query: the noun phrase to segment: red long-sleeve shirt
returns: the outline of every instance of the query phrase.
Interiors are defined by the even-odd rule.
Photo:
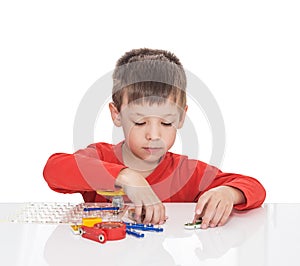
[[[239,210],[254,208],[259,206],[263,203],[266,193],[262,185],[255,179],[251,177],[242,175],[222,172],[217,168],[197,160],[190,159],[186,156],[167,152],[164,157],[156,168],[146,179],[162,202],[196,202],[201,194],[214,187],[223,185],[234,187],[240,190],[244,193],[246,200],[244,204],[236,205],[235,208]],[[43,174],[50,188],[57,192],[66,193],[81,193],[86,202],[91,202],[106,201],[106,199],[96,193],[96,190],[113,190],[115,179],[121,170],[127,167],[122,163],[122,142],[116,145],[104,143],[98,143],[89,145],[86,149],[79,150],[73,154],[59,153],[53,154],[48,160],[45,166]]]

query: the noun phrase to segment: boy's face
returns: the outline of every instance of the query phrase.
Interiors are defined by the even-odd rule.
[[[182,127],[187,107],[184,108],[184,110],[177,105],[172,101],[168,100],[164,103],[160,104],[153,104],[151,105],[147,103],[137,104],[132,103],[128,104],[126,98],[122,105],[120,113],[117,110],[111,103],[110,107],[112,118],[116,126],[122,126],[125,138],[125,144],[128,149],[135,158],[151,163],[158,163],[161,157],[171,148],[175,141],[177,128]]]

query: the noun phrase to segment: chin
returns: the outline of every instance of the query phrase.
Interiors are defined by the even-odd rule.
[[[143,158],[144,161],[150,163],[159,163],[161,159],[162,158],[163,158],[165,154],[163,154],[159,156],[150,156]]]

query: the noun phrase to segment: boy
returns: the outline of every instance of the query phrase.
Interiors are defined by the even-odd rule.
[[[127,53],[118,60],[113,76],[113,87],[112,98],[113,102],[109,104],[110,113],[115,126],[122,127],[124,134],[124,141],[116,145],[101,143],[92,144],[87,147],[72,154],[59,153],[51,156],[44,169],[44,177],[51,189],[64,193],[81,193],[86,202],[107,201],[104,197],[96,193],[96,190],[111,190],[121,187],[135,206],[136,221],[141,222],[142,210],[144,211],[143,223],[163,224],[166,219],[165,209],[162,202],[197,202],[195,210],[194,221],[202,217],[202,228],[219,226],[225,224],[233,208],[243,210],[257,207],[261,205],[265,198],[265,190],[259,182],[253,178],[236,174],[223,173],[215,167],[206,164],[200,161],[190,159],[185,156],[168,152],[174,143],[177,129],[182,128],[187,110],[186,99],[186,75],[178,58],[169,52],[162,50],[145,49],[133,50]]]

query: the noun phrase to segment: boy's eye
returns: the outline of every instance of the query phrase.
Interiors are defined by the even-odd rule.
[[[144,122],[135,122],[133,123],[137,126],[141,126],[147,124]]]
[[[161,124],[164,126],[172,126],[172,123],[162,122]]]
[[[134,125],[137,126],[142,126],[146,124],[146,122],[134,122]],[[162,125],[167,127],[172,126],[173,123],[165,122],[161,122]]]

